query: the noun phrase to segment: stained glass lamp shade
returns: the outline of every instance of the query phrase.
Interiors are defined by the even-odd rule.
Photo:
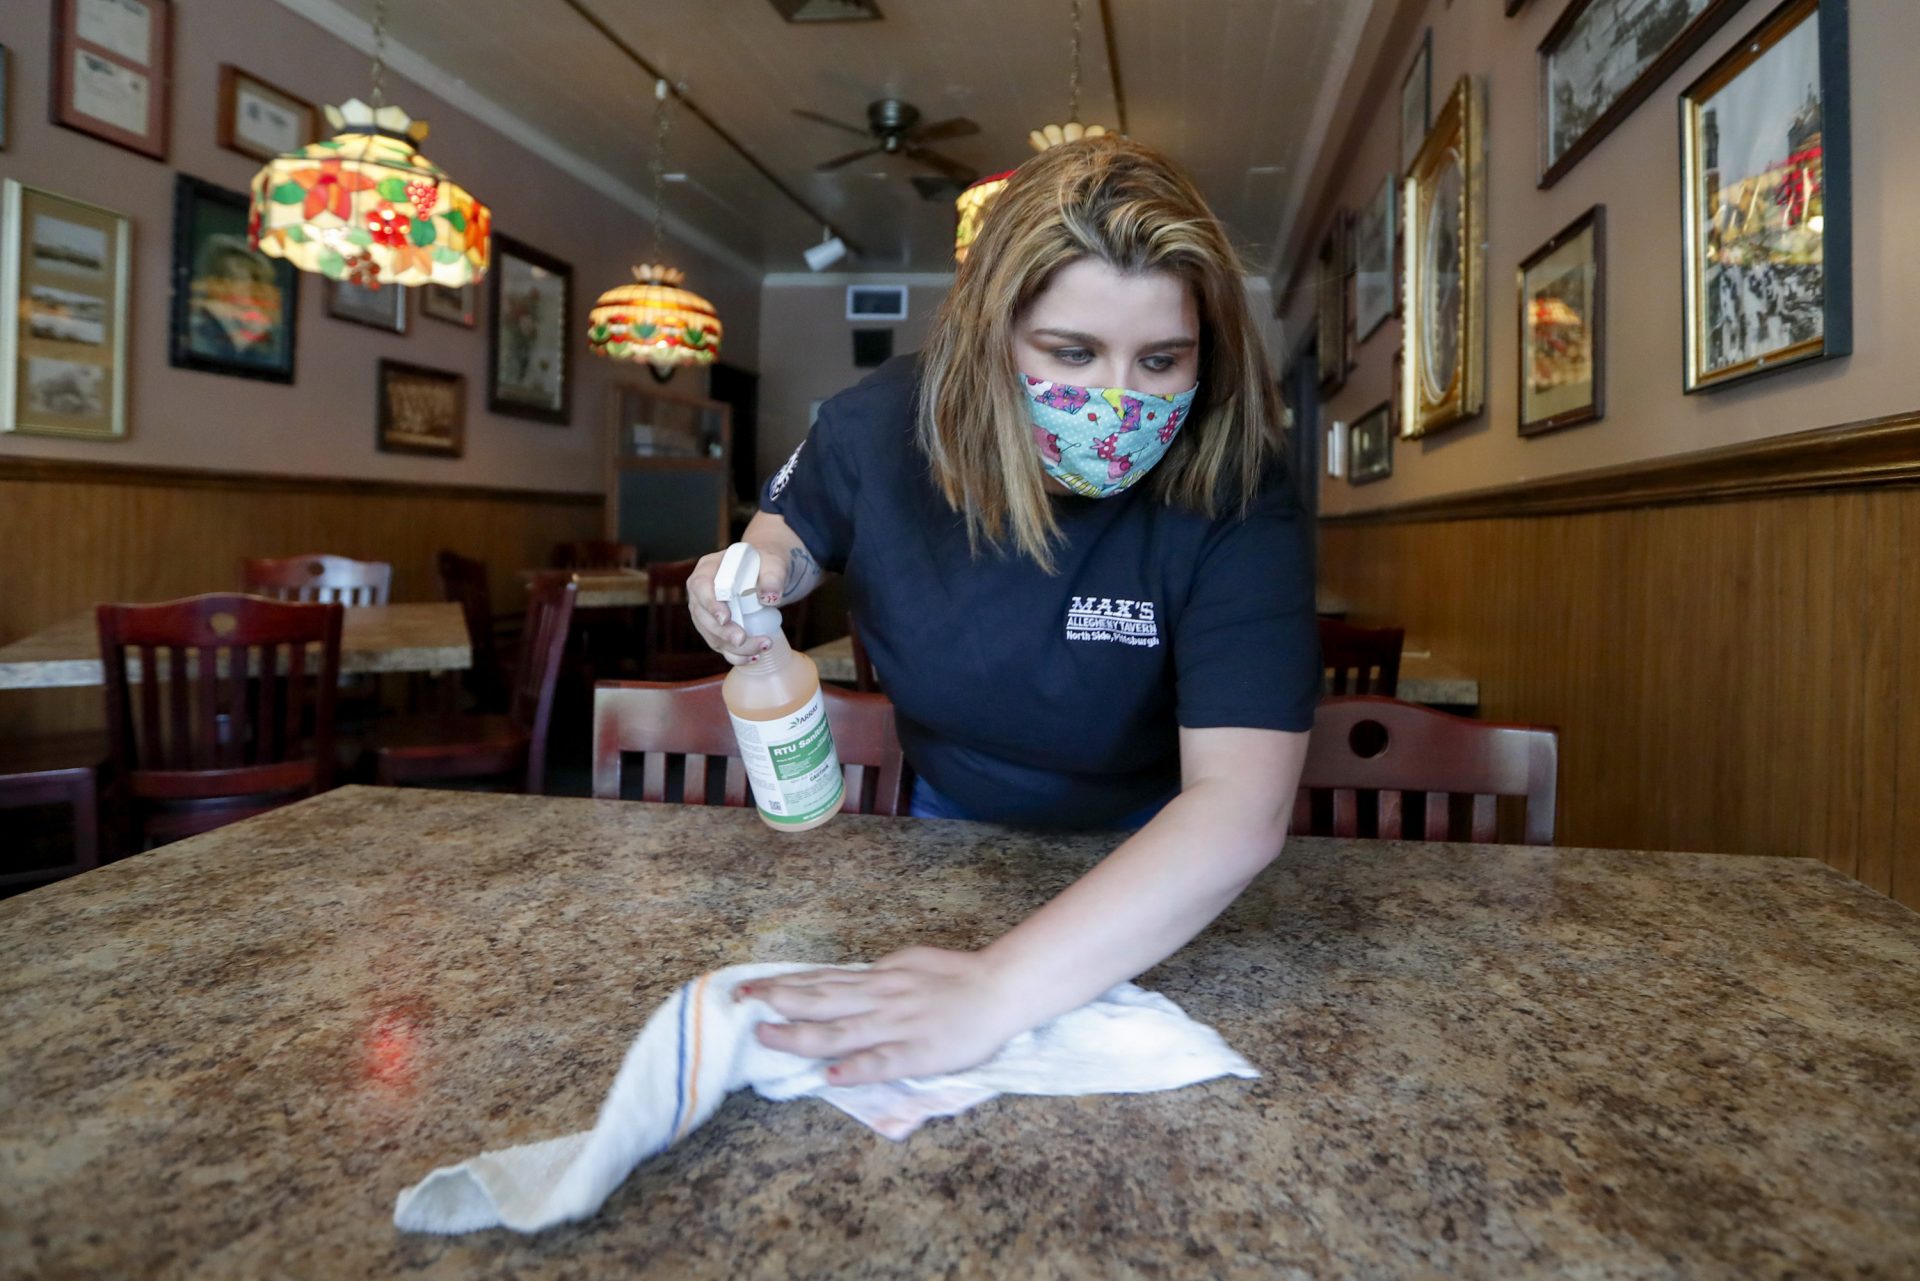
[[[956,202],[959,218],[956,234],[955,261],[963,263],[972,244],[977,238],[988,208],[1010,179],[1014,171],[1008,170],[978,180],[962,191]],[[1063,126],[1050,124],[1030,132],[1029,143],[1037,154],[1064,142],[1107,134],[1107,130],[1101,125],[1084,126],[1075,121]]]
[[[356,99],[325,110],[335,136],[271,160],[253,179],[249,235],[255,247],[267,255],[284,258],[302,270],[373,287],[385,284],[462,286],[482,279],[490,262],[490,211],[415,149],[427,130],[396,107],[373,108]]]
[[[702,296],[682,288],[685,273],[675,268],[652,263],[633,268],[635,284],[617,286],[602,294],[590,312],[588,336],[590,351],[614,359],[648,363],[662,369],[683,364],[711,364],[719,357],[723,328],[712,304]]]

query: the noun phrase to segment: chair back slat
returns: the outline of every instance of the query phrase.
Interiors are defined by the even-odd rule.
[[[242,583],[247,592],[283,601],[317,603],[338,603],[348,607],[386,605],[390,601],[392,569],[391,563],[359,561],[326,553],[280,558],[249,558],[242,562]]]
[[[1322,666],[1326,673],[1329,693],[1336,696],[1365,695],[1395,696],[1405,631],[1398,628],[1365,628],[1322,617],[1318,622]]]
[[[653,682],[676,682],[725,673],[729,664],[706,644],[693,625],[687,606],[686,584],[697,566],[697,559],[672,562],[654,562],[647,565],[649,607],[646,612],[643,676]]]
[[[879,692],[880,685],[867,649],[853,614],[850,610],[847,615],[848,634],[853,656],[855,675],[855,689],[860,692]]]
[[[683,778],[678,801],[691,804],[707,804],[710,762],[726,760],[721,799],[729,807],[751,804],[750,791],[721,692],[722,676],[682,682],[602,682],[595,688],[593,794],[600,799],[618,799],[622,793],[623,754],[643,755],[642,797],[650,802],[670,799],[670,774],[677,765]],[[906,774],[891,703],[883,695],[854,693],[823,685],[823,698],[843,767],[859,767],[858,782],[849,770],[846,810],[894,816],[906,813]]]
[[[527,733],[529,740],[526,788],[529,794],[540,794],[544,786],[546,747],[555,692],[579,589],[569,573],[538,573],[530,585],[520,650],[510,693],[508,716],[514,727]]]
[[[139,803],[199,802],[196,830],[217,825],[225,809],[252,812],[332,785],[334,698],[340,663],[341,604],[279,603],[254,596],[217,594],[152,605],[100,605],[97,615],[116,786]],[[305,709],[308,646],[320,650],[311,715]],[[140,692],[137,701],[130,695],[129,652],[139,655]],[[277,677],[283,661],[288,675]]]
[[[488,571],[484,562],[466,557],[450,550],[442,550],[436,556],[436,570],[443,599],[460,605],[469,638],[472,660],[466,676],[470,691],[481,709],[499,710],[509,701],[501,679],[501,666],[496,638]]]
[[[554,568],[576,571],[590,571],[634,569],[641,563],[637,546],[610,540],[578,540],[556,544],[553,560]]]
[[[1294,830],[1303,834],[1404,839],[1491,841],[1499,839],[1498,797],[1519,797],[1526,801],[1520,838],[1530,844],[1552,844],[1556,801],[1557,732],[1547,728],[1479,722],[1375,695],[1325,698],[1319,706],[1296,801]],[[1331,794],[1330,823],[1320,829],[1313,796]],[[1418,836],[1407,829],[1416,822],[1406,795],[1419,796]],[[1454,797],[1465,801],[1464,821],[1455,829]],[[1370,832],[1367,820],[1370,805],[1375,821]]]

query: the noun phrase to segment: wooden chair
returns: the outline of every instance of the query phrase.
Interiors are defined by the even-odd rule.
[[[59,805],[71,810],[73,858],[64,864],[0,872],[0,887],[51,881],[99,866],[100,852],[97,773],[111,752],[107,741],[96,732],[0,740],[0,810]]]
[[[1378,695],[1390,698],[1396,696],[1399,667],[1404,641],[1404,630],[1399,628],[1365,628],[1321,617],[1318,622],[1322,666],[1327,672],[1329,694],[1335,695]]]
[[[637,569],[640,561],[638,549],[634,545],[606,540],[581,540],[557,544],[553,556],[554,567],[573,571],[626,570]]]
[[[436,556],[436,568],[443,599],[460,605],[469,636],[473,662],[464,676],[478,711],[501,714],[507,707],[512,670],[502,653],[501,632],[519,620],[517,615],[496,615],[492,608],[487,565],[444,549]]]
[[[99,605],[97,614],[111,750],[115,817],[132,849],[204,831],[325,791],[333,784],[335,716],[343,606],[338,603],[283,603],[246,595],[213,594],[150,605]],[[137,652],[141,680],[135,697],[127,669],[128,656]]]
[[[677,683],[605,682],[596,687],[594,709],[593,795],[601,800],[622,798],[623,753],[642,753],[642,800],[657,802],[673,799],[689,804],[750,805],[747,779],[721,693],[722,676]],[[906,815],[909,784],[890,701],[880,694],[851,692],[823,685],[824,702],[845,777],[846,812],[896,816]],[[710,765],[724,761],[717,779],[710,776]],[[677,773],[679,788],[669,788]]]
[[[674,562],[657,562],[647,565],[649,606],[647,610],[643,678],[649,682],[670,682],[690,680],[727,672],[728,662],[708,646],[694,626],[688,611],[686,585],[697,564],[697,559]]]
[[[559,669],[577,594],[577,586],[568,575],[542,574],[531,584],[520,652],[505,714],[399,718],[377,726],[368,737],[367,750],[374,760],[376,781],[384,785],[484,778],[519,773],[524,792],[537,795],[544,792],[547,739]]]
[[[1557,770],[1557,733],[1553,729],[1482,722],[1375,695],[1325,698],[1318,706],[1291,829],[1299,834],[1412,840],[1492,842],[1497,836],[1496,797],[1525,797],[1523,840],[1543,846],[1553,841]],[[1369,793],[1378,793],[1372,816],[1365,812]]]
[[[336,602],[349,607],[389,604],[393,566],[385,562],[364,562],[331,555],[317,554],[282,558],[253,558],[243,561],[242,576],[244,591],[278,600],[308,602]]]
[[[863,642],[853,614],[850,610],[847,615],[847,627],[855,669],[855,690],[862,692],[879,692],[880,686],[869,654]]]

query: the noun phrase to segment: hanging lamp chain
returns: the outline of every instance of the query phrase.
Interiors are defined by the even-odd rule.
[[[653,217],[652,261],[657,266],[663,262],[664,184],[665,163],[669,126],[668,101],[669,87],[664,78],[656,81],[655,91],[656,101],[656,128],[651,160]]]
[[[373,27],[374,57],[372,67],[372,108],[377,113],[384,104],[385,58],[385,33],[387,0],[376,0]]]
[[[1081,30],[1082,0],[1071,0],[1072,28],[1072,39],[1070,69],[1070,99],[1068,121],[1079,121],[1081,65]]]

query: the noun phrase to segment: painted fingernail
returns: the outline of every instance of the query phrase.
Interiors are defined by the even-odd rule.
[[[825,1071],[826,1078],[830,1081],[838,1081],[844,1073],[839,1065],[831,1065]]]
[[[736,1001],[746,999],[750,997],[754,994],[751,985],[743,985],[738,986],[735,990],[735,997]]]
[[[770,650],[770,641],[763,641],[760,646],[760,652],[764,653]]]
[[[759,655],[754,655],[748,659],[748,663],[757,663]]]

